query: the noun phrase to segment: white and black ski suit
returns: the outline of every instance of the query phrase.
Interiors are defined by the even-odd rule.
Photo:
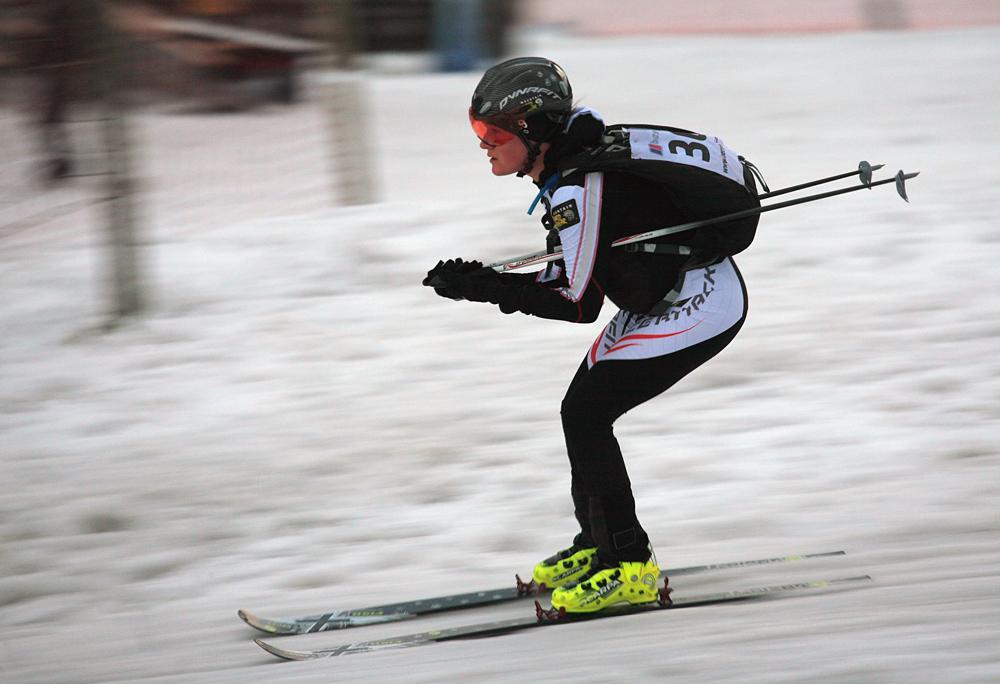
[[[520,312],[549,319],[588,323],[596,320],[606,297],[620,308],[590,346],[562,401],[561,416],[572,473],[572,495],[581,531],[574,542],[597,547],[604,563],[648,559],[650,540],[637,519],[631,485],[612,425],[622,414],[662,393],[729,344],[741,328],[747,313],[746,288],[732,257],[721,255],[705,247],[720,244],[738,234],[679,233],[665,240],[672,245],[701,245],[693,255],[668,253],[672,250],[632,251],[611,245],[615,239],[759,205],[750,166],[715,138],[667,127],[618,128],[617,144],[608,143],[610,164],[576,165],[582,151],[551,148],[545,158],[546,169],[538,183],[546,210],[543,222],[562,249],[562,258],[545,270],[530,274],[489,272],[463,281],[461,276],[451,276],[453,291],[439,290],[439,294],[495,303],[504,313]],[[601,154],[582,149],[583,160],[599,160]],[[757,217],[744,227],[751,241]]]
[[[747,294],[742,278],[731,256],[688,271],[690,256],[627,251],[610,245],[619,238],[700,218],[664,192],[663,184],[623,171],[570,172],[542,195],[547,211],[542,223],[557,233],[563,256],[552,268],[532,274],[503,274],[504,288],[493,300],[506,313],[518,311],[539,317],[583,323],[595,321],[606,297],[621,308],[592,343],[567,391],[561,407],[562,423],[572,471],[572,496],[581,530],[577,544],[598,546],[602,561],[646,560],[649,541],[636,516],[631,484],[612,426],[621,415],[661,393],[726,347],[743,325],[747,312]],[[757,193],[750,172],[740,173],[754,201]],[[691,235],[681,234],[671,240],[681,245]],[[643,313],[659,309],[659,315]]]

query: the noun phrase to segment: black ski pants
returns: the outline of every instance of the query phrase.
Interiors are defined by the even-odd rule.
[[[679,351],[650,359],[628,360],[601,360],[590,369],[585,359],[573,379],[562,402],[561,415],[572,473],[571,490],[577,520],[582,528],[575,543],[598,547],[600,560],[609,563],[648,559],[649,538],[637,519],[633,494],[621,450],[613,431],[614,422],[626,412],[660,394],[725,348],[738,332],[745,319],[745,315],[730,328],[714,337]],[[665,410],[663,424],[669,426],[669,411]]]

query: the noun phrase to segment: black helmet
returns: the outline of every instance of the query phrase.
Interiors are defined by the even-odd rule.
[[[567,76],[561,67],[548,59],[536,57],[524,57],[509,60],[496,65],[487,70],[475,89],[470,110],[470,117],[488,122],[515,133],[528,140],[539,142],[547,140],[564,124],[572,108],[572,90]]]

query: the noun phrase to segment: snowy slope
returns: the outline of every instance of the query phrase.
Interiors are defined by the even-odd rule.
[[[540,38],[523,52],[544,52],[567,67],[580,99],[614,121],[657,121],[716,133],[760,166],[773,188],[849,169],[861,158],[923,173],[910,184],[911,206],[885,188],[767,215],[754,248],[739,260],[750,288],[751,318],[732,347],[667,394],[619,421],[642,518],[664,563],[683,564],[845,548],[849,556],[807,565],[677,580],[677,592],[807,577],[871,573],[872,586],[850,592],[647,616],[488,640],[301,664],[279,663],[253,646],[236,608],[288,615],[500,585],[570,539],[573,530],[558,410],[562,392],[601,324],[572,326],[441,300],[418,282],[439,257],[509,257],[541,247],[543,232],[524,211],[533,194],[528,182],[492,178],[464,118],[475,75],[372,77],[370,127],[385,202],[364,208],[327,209],[322,112],[314,103],[242,117],[138,116],[155,301],[148,318],[111,333],[96,333],[104,301],[100,217],[91,211],[4,238],[0,249],[0,656],[0,680],[15,682],[199,681],[662,681],[984,682],[1000,680],[1000,514],[1000,354],[1000,231],[998,146],[1000,30],[790,37],[581,40]],[[323,644],[473,620],[480,614],[291,639],[288,644]],[[294,151],[275,144],[288,129],[296,131]]]

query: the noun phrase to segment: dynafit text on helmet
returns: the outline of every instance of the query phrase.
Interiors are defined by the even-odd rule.
[[[541,204],[547,236],[545,249],[489,264],[455,258],[439,261],[422,282],[444,298],[492,304],[506,314],[517,313],[575,323],[594,323],[607,298],[619,309],[588,348],[561,404],[561,420],[571,468],[571,495],[579,530],[567,546],[536,564],[526,590],[552,590],[551,604],[558,615],[591,614],[618,604],[670,603],[648,534],[638,518],[628,472],[612,426],[626,412],[656,397],[730,345],[748,317],[747,289],[734,257],[752,244],[762,213],[891,183],[906,200],[905,184],[916,172],[875,180],[872,174],[883,167],[862,162],[854,169],[771,192],[754,164],[716,136],[661,124],[606,124],[595,110],[575,105],[569,79],[560,65],[542,57],[510,59],[487,70],[475,89],[467,116],[495,176],[528,176],[539,189],[528,213]],[[760,201],[851,178],[860,181],[847,187],[766,204]],[[535,272],[512,271],[537,264]]]

